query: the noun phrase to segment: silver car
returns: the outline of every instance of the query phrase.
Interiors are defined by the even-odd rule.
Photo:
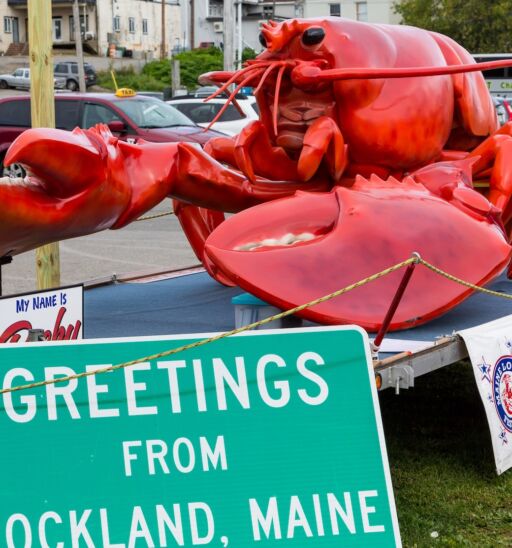
[[[5,89],[12,88],[29,90],[31,81],[30,74],[30,68],[18,68],[11,74],[6,74],[0,75],[0,89]],[[65,78],[54,78],[54,89],[64,89],[66,84]]]

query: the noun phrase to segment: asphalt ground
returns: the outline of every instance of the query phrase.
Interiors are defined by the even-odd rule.
[[[59,242],[61,281],[61,286],[91,281],[107,277],[124,277],[128,275],[144,275],[197,265],[198,261],[190,247],[176,217],[172,214],[150,220],[135,222],[120,230],[108,230],[91,235]],[[2,294],[6,295],[32,291],[36,289],[35,250],[14,257],[12,263],[2,267]],[[148,216],[172,212],[171,199],[167,199],[145,215]]]

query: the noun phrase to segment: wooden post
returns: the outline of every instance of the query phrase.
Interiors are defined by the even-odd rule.
[[[55,116],[53,70],[52,47],[52,5],[48,0],[29,0],[28,5],[29,45],[31,81],[31,117],[32,127],[55,127]],[[37,289],[43,289],[60,286],[60,263],[58,242],[41,247],[36,250],[36,267]]]
[[[82,34],[81,23],[80,19],[79,12],[78,0],[74,0],[73,5],[74,36],[75,40],[75,46],[77,59],[77,63],[79,83],[79,91],[85,94],[86,90],[84,64],[83,50],[82,41]]]

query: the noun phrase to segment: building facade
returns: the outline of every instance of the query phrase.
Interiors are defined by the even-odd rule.
[[[137,58],[153,59],[160,56],[162,37],[162,1],[128,0],[79,0],[79,10],[84,48],[100,55],[131,56]],[[26,53],[28,40],[28,19],[27,0],[4,0],[0,5],[0,53],[7,54]],[[55,48],[74,47],[74,22],[72,12],[72,0],[52,0],[52,30],[53,44]],[[168,56],[181,38],[181,13],[177,0],[164,0],[165,28],[165,48]]]
[[[306,0],[304,4],[304,17],[311,17],[338,16],[350,19],[374,23],[385,23],[398,24],[400,21],[400,16],[394,13],[393,4],[393,0],[371,0],[365,1],[343,0],[336,1],[314,0]]]
[[[261,24],[271,19],[278,21],[296,17],[315,17],[338,16],[361,21],[387,23],[399,23],[400,18],[393,10],[393,0],[373,0],[365,1],[343,0],[338,1],[314,0],[284,0],[280,1],[256,0],[241,0],[242,22],[242,47],[249,47],[258,52],[263,48],[259,42],[259,36]],[[199,47],[209,45],[222,46],[223,36],[223,0],[185,0],[182,5],[182,21],[183,37],[182,42],[188,47]],[[239,5],[238,1],[234,0],[235,8],[235,21]],[[235,42],[239,41],[237,36],[239,26],[237,22],[237,30],[235,34]]]

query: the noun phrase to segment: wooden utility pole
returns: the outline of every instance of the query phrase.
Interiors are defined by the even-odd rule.
[[[173,98],[176,95],[177,91],[181,87],[180,78],[180,61],[177,59],[173,59],[171,63],[171,84],[172,94]]]
[[[53,77],[52,38],[52,16],[51,3],[46,0],[29,0],[28,5],[29,46],[31,81],[31,119],[32,127],[55,127],[54,83]],[[36,267],[37,289],[43,289],[60,286],[60,266],[59,247],[58,243],[52,243],[36,249]]]
[[[224,0],[223,13],[223,40],[224,70],[229,71],[234,70],[234,31],[235,27],[234,20],[234,0]]]
[[[161,5],[161,20],[162,18],[161,27],[161,52],[160,56],[163,61],[167,56],[166,51],[166,24],[165,17],[166,19],[165,5],[165,1],[167,0],[161,0],[162,4]]]
[[[73,10],[74,32],[75,44],[77,60],[78,70],[79,85],[79,89],[82,93],[86,92],[86,88],[84,66],[84,62],[82,42],[81,22],[80,21],[79,11],[78,0],[73,0]]]
[[[190,0],[190,49],[194,49],[195,47],[195,0]]]

